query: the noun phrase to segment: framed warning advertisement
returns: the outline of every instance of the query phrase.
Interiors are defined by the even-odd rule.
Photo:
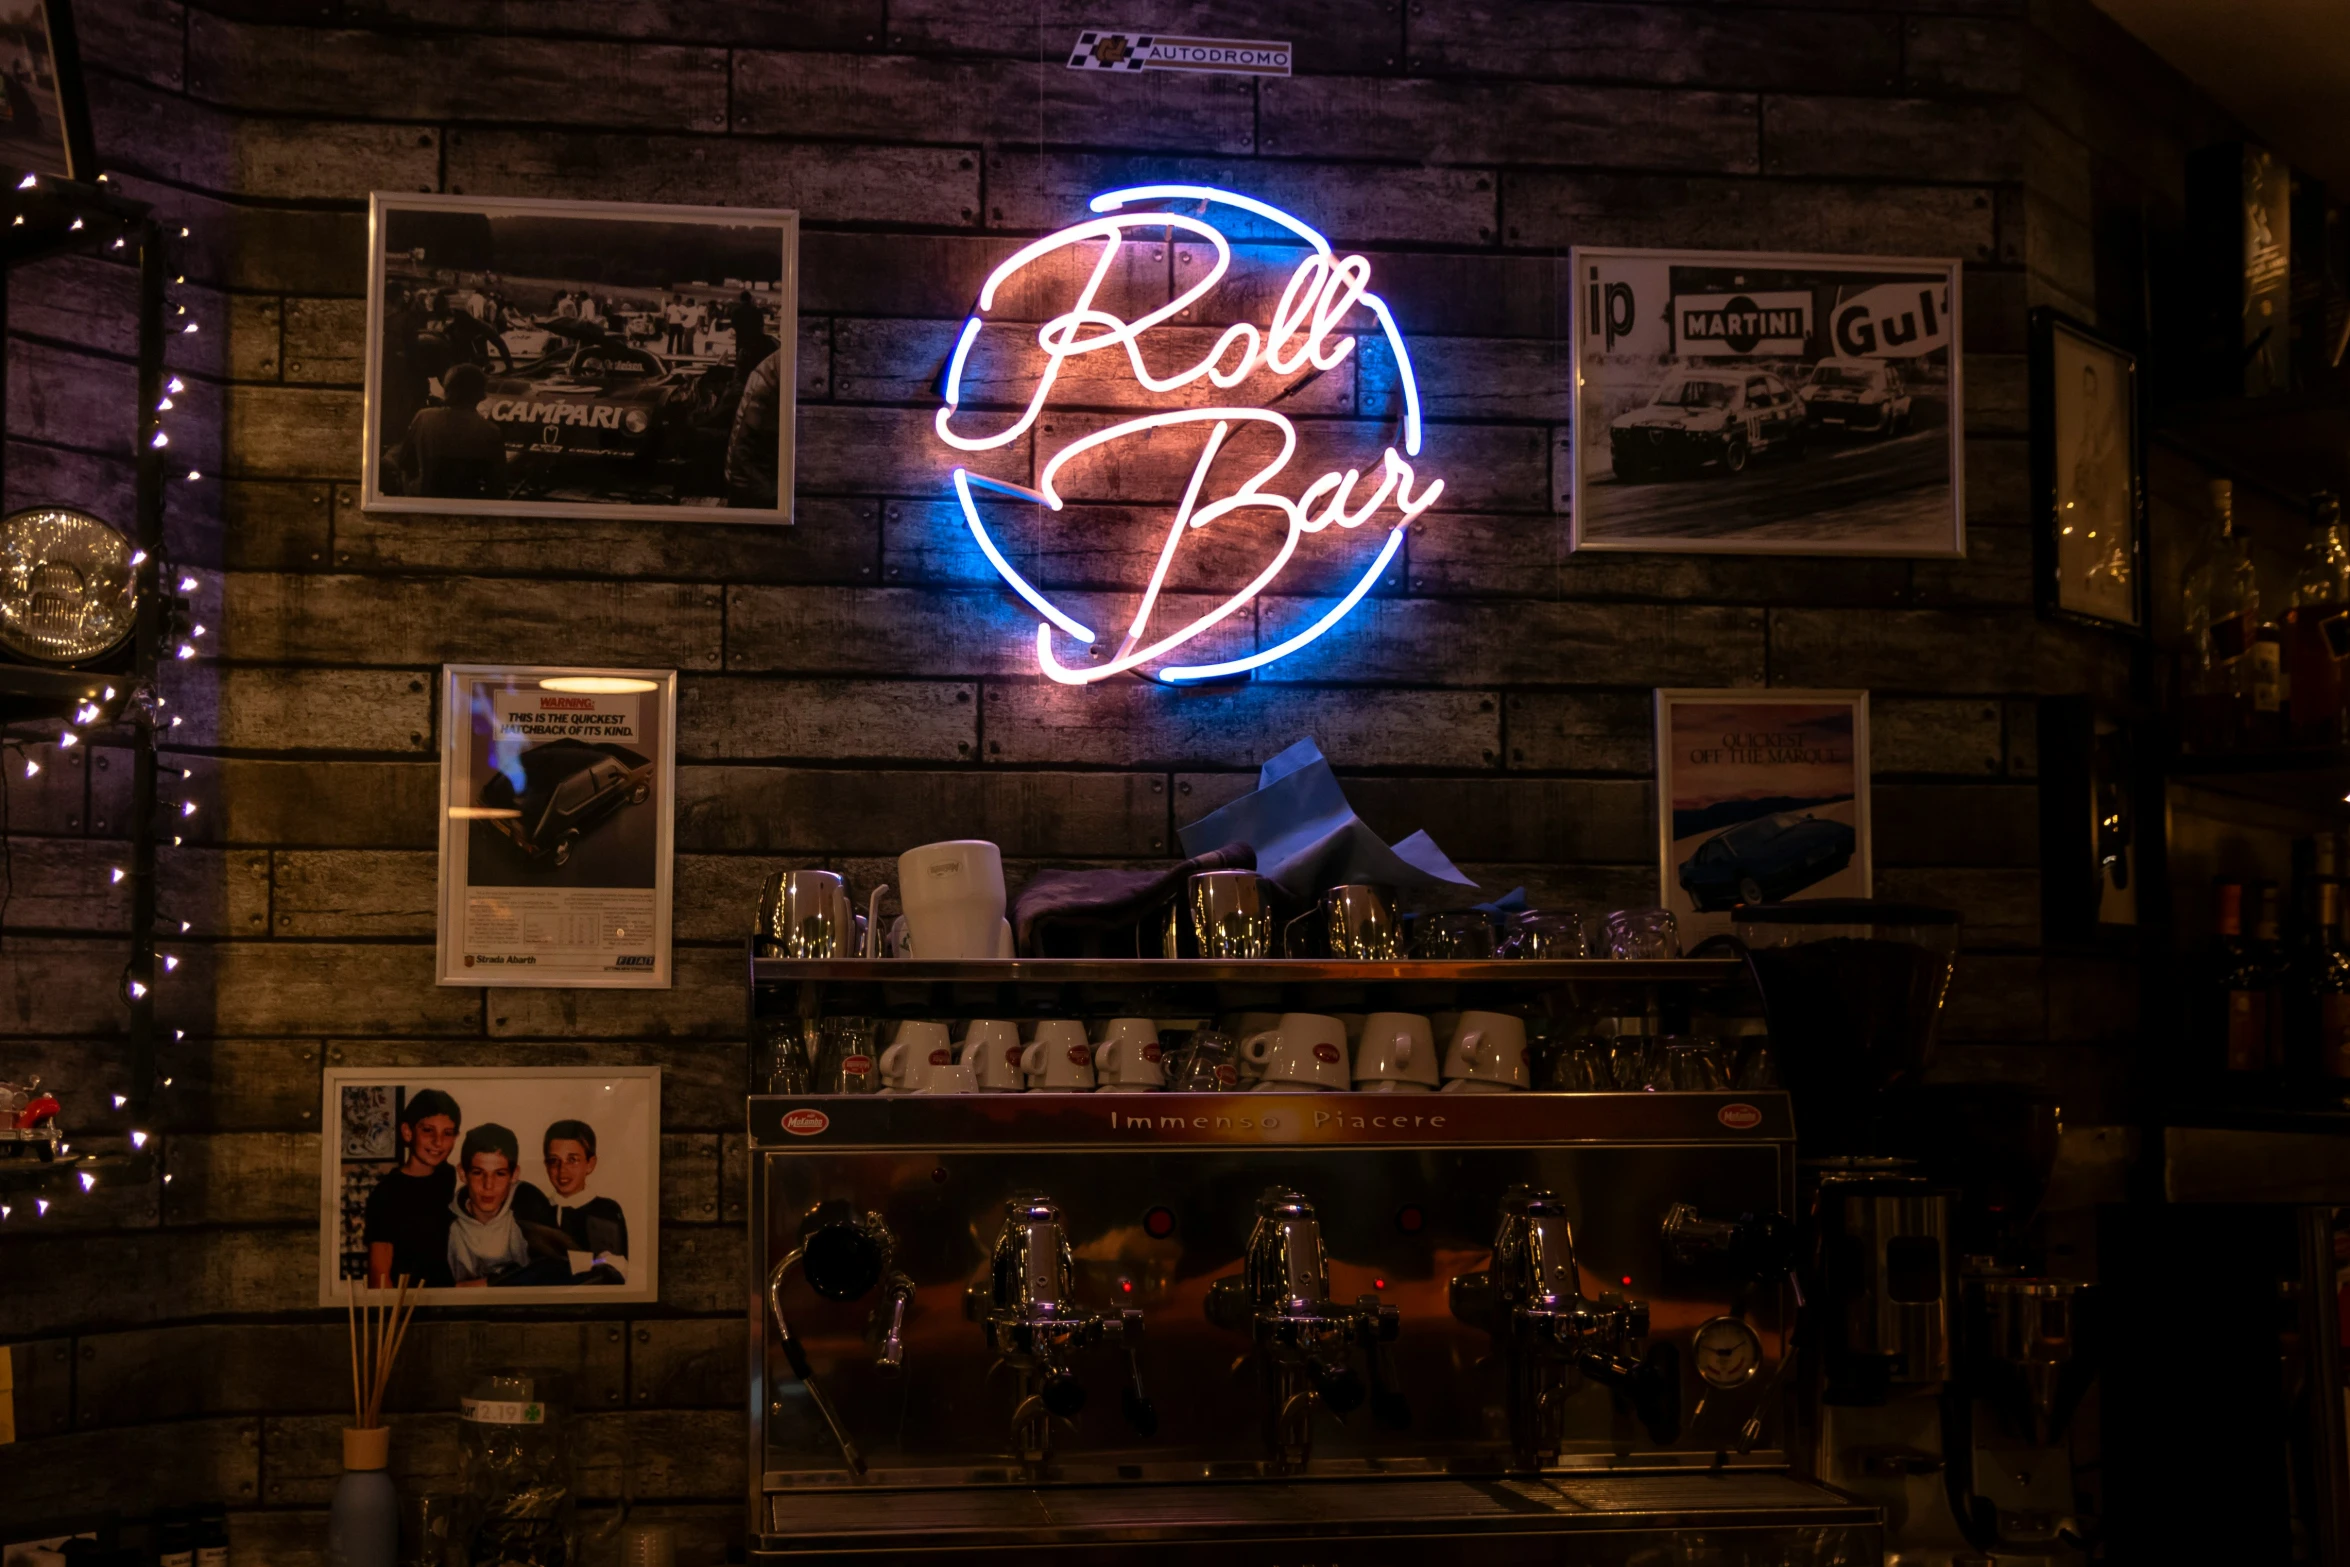
[[[1569,487],[1574,547],[1582,550],[1958,557],[1965,552],[1959,262],[1950,260],[1577,248],[1573,253],[1573,375],[1578,394]]]
[[[546,987],[665,988],[671,984],[675,691],[674,671],[448,666],[443,667],[438,977],[441,984]]]

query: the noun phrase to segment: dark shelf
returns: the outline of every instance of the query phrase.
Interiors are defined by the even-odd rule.
[[[758,985],[817,983],[959,983],[981,985],[1163,985],[1197,983],[1262,985],[1408,983],[1546,985],[1575,982],[1720,984],[1739,976],[1742,966],[1734,959],[1506,961],[1154,960],[1045,959],[959,962],[903,960],[799,960],[754,958],[751,978]]]
[[[133,258],[150,207],[102,186],[41,176],[31,187],[10,186],[0,198],[0,210],[7,215],[0,223],[0,264],[10,267],[76,251],[119,249]]]

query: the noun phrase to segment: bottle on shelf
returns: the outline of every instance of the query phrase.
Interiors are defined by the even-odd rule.
[[[2217,1063],[2232,1076],[2265,1073],[2270,1061],[2271,1036],[2276,1026],[2272,948],[2257,934],[2265,906],[2265,885],[2223,881],[2215,886],[2215,939],[2211,987],[2218,1001]],[[2255,935],[2246,936],[2246,902],[2254,903]],[[2265,921],[2271,939],[2274,933],[2273,913]]]
[[[2224,751],[2243,747],[2250,729],[2254,692],[2254,652],[2259,626],[2259,597],[2249,538],[2238,531],[2233,514],[2231,481],[2217,478],[2208,488],[2217,536],[2189,576],[2185,589],[2186,665],[2183,676],[2188,744],[2199,751]]]
[[[2341,929],[2343,904],[2341,882],[2327,878],[2317,883],[2315,919],[2303,949],[2293,990],[2306,1021],[2291,1062],[2297,1073],[2306,1071],[2323,1078],[2350,1078],[2350,952]]]
[[[2290,739],[2296,745],[2338,745],[2350,736],[2350,680],[2345,665],[2350,659],[2350,530],[2345,530],[2339,498],[2320,491],[2308,503],[2309,526],[2295,574],[2285,628],[2285,671],[2289,689]]]

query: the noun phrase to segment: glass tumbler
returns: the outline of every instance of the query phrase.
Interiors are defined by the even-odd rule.
[[[1177,1053],[1168,1071],[1167,1090],[1179,1092],[1221,1092],[1234,1090],[1240,1083],[1239,1041],[1233,1035],[1220,1030],[1203,1028],[1195,1031]]]
[[[1608,955],[1613,958],[1631,960],[1670,959],[1679,956],[1676,918],[1670,911],[1660,908],[1617,910],[1606,917],[1605,927]]]
[[[1484,914],[1472,912],[1452,912],[1420,916],[1414,931],[1415,956],[1425,959],[1478,960],[1491,958],[1496,954],[1493,926]]]

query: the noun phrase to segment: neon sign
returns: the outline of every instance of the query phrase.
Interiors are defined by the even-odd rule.
[[[1408,352],[1386,303],[1369,289],[1370,264],[1363,256],[1338,256],[1321,233],[1286,212],[1246,196],[1191,184],[1152,184],[1103,193],[1089,203],[1097,216],[1024,246],[988,277],[949,362],[934,429],[946,446],[965,453],[1004,448],[1039,426],[1064,365],[1084,354],[1122,351],[1136,383],[1148,393],[1172,396],[1200,383],[1228,392],[1262,370],[1281,375],[1337,369],[1357,346],[1344,324],[1359,310],[1377,324],[1392,357],[1402,397],[1402,449],[1388,445],[1369,495],[1357,500],[1360,470],[1325,471],[1293,496],[1271,488],[1298,450],[1297,429],[1284,413],[1261,406],[1183,406],[1147,413],[1076,436],[1042,461],[1035,489],[954,468],[951,482],[963,516],[989,563],[1040,616],[1035,644],[1041,672],[1062,684],[1085,685],[1165,659],[1247,606],[1280,575],[1305,537],[1335,526],[1350,532],[1392,514],[1384,544],[1347,593],[1311,624],[1252,654],[1215,663],[1163,664],[1150,673],[1162,682],[1196,682],[1244,673],[1294,653],[1328,631],[1358,604],[1400,549],[1406,528],[1442,493],[1443,480],[1420,482],[1410,459],[1421,455],[1420,402]],[[982,520],[973,491],[984,490],[1062,512],[1065,502],[1056,482],[1072,460],[1155,430],[1192,425],[1208,428],[1140,604],[1113,657],[1073,667],[1055,653],[1055,632],[1089,648],[1101,642],[1095,631],[1056,605],[1010,563]],[[1034,331],[1045,358],[1024,409],[988,434],[966,433],[977,422],[961,407],[966,370],[1002,288],[1032,264],[1066,248],[1095,243],[1101,249],[1072,306]],[[1267,220],[1307,243],[1266,323],[1234,321],[1197,362],[1161,375],[1151,367],[1149,334],[1209,297],[1232,269],[1228,236],[1202,213],[1220,205]],[[1187,535],[1243,510],[1272,510],[1286,521],[1286,534],[1269,564],[1247,585],[1180,629],[1153,636],[1151,621],[1176,554]],[[1098,302],[1132,230],[1203,240],[1215,251],[1213,265],[1166,303],[1127,321]],[[1279,439],[1279,452],[1228,493],[1207,497],[1208,478],[1229,438],[1249,426],[1262,426]],[[1155,201],[1193,204],[1199,211],[1129,210]]]

